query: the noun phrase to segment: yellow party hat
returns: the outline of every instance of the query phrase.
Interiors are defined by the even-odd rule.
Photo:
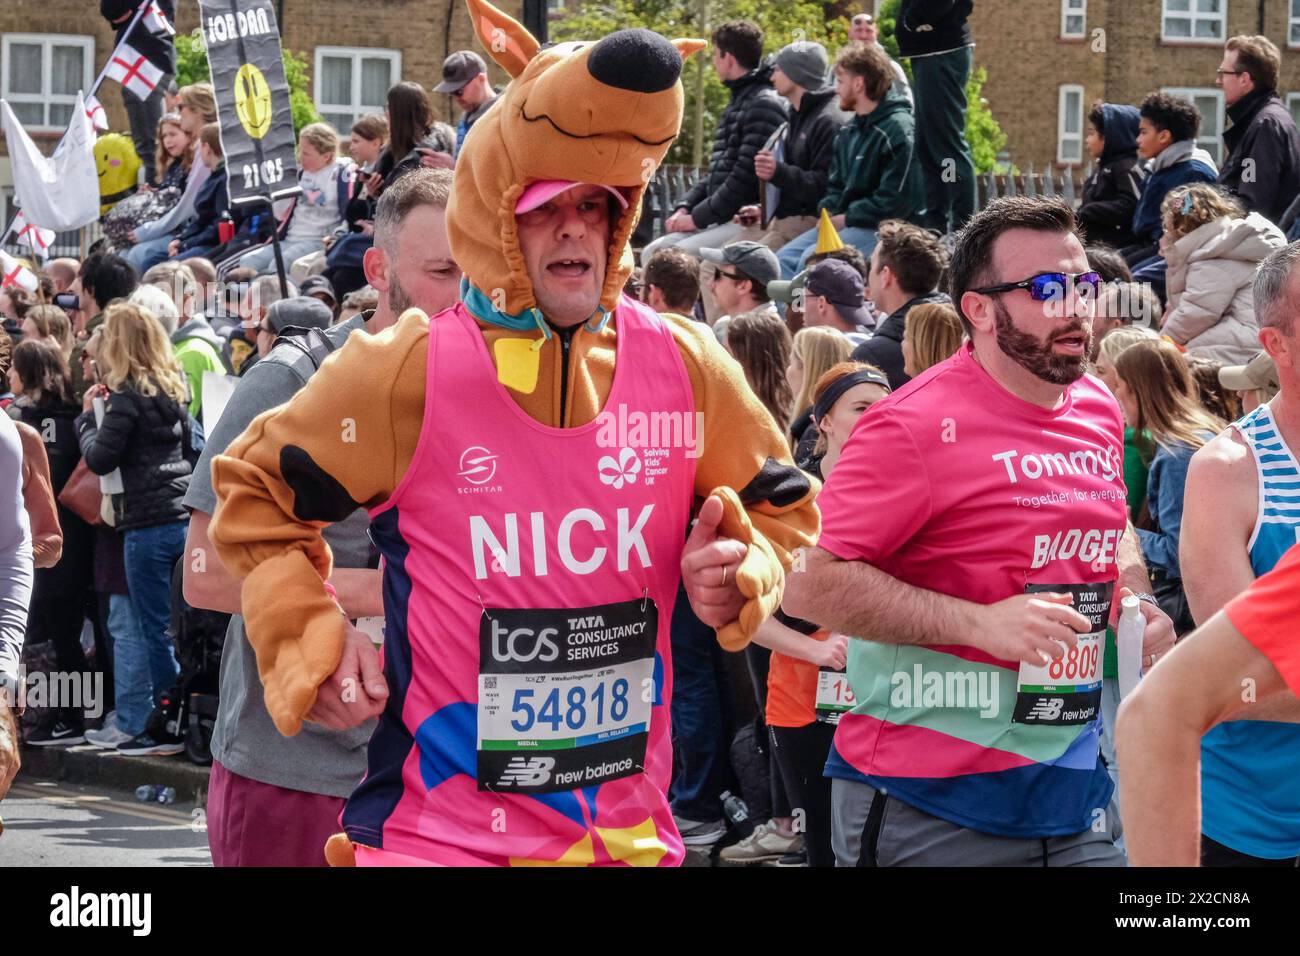
[[[836,251],[842,249],[844,245],[831,221],[828,211],[823,208],[819,219],[817,243],[814,251],[818,254]]]

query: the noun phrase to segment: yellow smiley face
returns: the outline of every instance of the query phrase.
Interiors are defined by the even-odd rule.
[[[270,129],[272,118],[272,106],[270,89],[262,72],[253,63],[246,63],[240,67],[234,82],[236,113],[243,127],[251,138],[262,139]]]

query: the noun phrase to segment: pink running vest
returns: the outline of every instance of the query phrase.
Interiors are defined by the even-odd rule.
[[[684,854],[666,799],[671,763],[669,712],[671,673],[669,630],[693,495],[696,415],[689,380],[669,327],[656,314],[624,297],[615,312],[617,370],[603,411],[590,425],[566,429],[543,426],[524,412],[499,382],[482,334],[462,304],[431,319],[423,429],[409,470],[388,502],[372,512],[372,536],[384,558],[385,638],[383,658],[391,696],[368,746],[368,772],[347,803],[341,822],[354,843],[449,865],[597,864],[676,865]]]

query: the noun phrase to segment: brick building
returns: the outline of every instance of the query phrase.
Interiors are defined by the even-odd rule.
[[[447,52],[468,48],[484,52],[473,34],[464,0],[367,0],[361,4],[339,0],[275,0],[284,47],[306,55],[317,109],[344,134],[357,115],[383,110],[387,88],[400,80],[414,80],[429,89],[441,80],[441,64]],[[113,50],[113,34],[94,0],[5,0],[0,5],[0,96],[9,101],[33,138],[51,149],[67,125],[78,89],[88,89]],[[99,92],[113,131],[130,131],[117,82],[107,81]],[[0,211],[7,223],[11,205],[12,181],[6,145],[0,137]],[[197,0],[176,0],[178,33],[193,31],[199,24]],[[455,122],[457,117],[449,96],[432,97],[442,118]],[[495,5],[522,20],[522,0],[494,0]],[[492,64],[494,82],[505,83],[506,75]]]
[[[1279,91],[1295,114],[1300,117],[1300,0],[975,0],[972,27],[976,42],[975,63],[989,72],[983,95],[1008,138],[1005,152],[1016,164],[1040,169],[1047,164],[1088,164],[1081,137],[1088,110],[1095,100],[1138,105],[1146,94],[1159,89],[1184,94],[1195,102],[1203,116],[1200,144],[1218,160],[1224,158],[1221,135],[1226,123],[1222,93],[1214,86],[1224,40],[1236,34],[1265,34],[1283,52]]]

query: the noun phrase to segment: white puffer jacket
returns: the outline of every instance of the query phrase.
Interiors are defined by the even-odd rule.
[[[1173,242],[1160,244],[1166,263],[1167,308],[1162,332],[1187,348],[1187,354],[1206,357],[1225,364],[1245,364],[1259,352],[1258,326],[1253,307],[1252,281],[1258,264],[1271,252],[1287,243],[1284,234],[1265,217],[1252,212],[1244,219],[1225,217],[1205,224]]]

